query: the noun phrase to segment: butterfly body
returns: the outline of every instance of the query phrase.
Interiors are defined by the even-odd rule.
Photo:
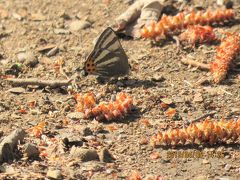
[[[109,27],[108,28],[104,30],[98,39],[93,50],[88,57],[85,63],[84,62],[84,67],[83,69],[86,75],[90,74],[94,75],[98,75],[100,77],[116,77],[123,76],[128,74],[130,69],[130,66],[128,62],[128,58],[119,41],[118,38],[113,30]]]

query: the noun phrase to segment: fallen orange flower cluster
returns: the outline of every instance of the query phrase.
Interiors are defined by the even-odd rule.
[[[155,146],[162,145],[171,145],[186,144],[187,142],[192,143],[208,143],[212,145],[218,142],[225,142],[228,140],[236,141],[238,137],[239,139],[240,133],[240,118],[236,121],[233,120],[229,121],[224,120],[218,121],[212,121],[207,119],[202,122],[197,123],[189,125],[187,128],[168,130],[170,131],[161,132],[151,137],[150,141],[151,145]]]
[[[188,14],[184,14],[183,12],[179,13],[175,16],[169,16],[163,15],[161,19],[158,23],[154,22],[151,23],[151,25],[143,27],[143,29],[141,29],[141,36],[145,38],[149,38],[157,40],[162,37],[164,37],[170,33],[174,32],[174,31],[183,29],[190,25],[210,25],[216,23],[216,24],[223,23],[227,21],[233,20],[235,16],[234,11],[231,9],[219,9],[215,11],[208,10],[204,13],[201,11],[196,12],[192,11],[192,12]]]
[[[116,95],[116,101],[110,102],[100,102],[97,106],[96,104],[95,95],[92,93],[87,93],[83,95],[79,94],[75,95],[75,98],[77,102],[76,108],[78,112],[82,112],[84,113],[86,118],[95,117],[97,121],[98,120],[102,120],[105,119],[109,121],[118,118],[122,118],[126,116],[129,111],[131,111],[133,104],[132,98],[130,96],[123,92],[122,92]]]
[[[228,33],[226,38],[222,40],[220,45],[221,46],[217,47],[217,52],[216,59],[215,61],[211,63],[210,69],[213,75],[214,82],[216,83],[220,83],[226,76],[229,69],[230,64],[231,64],[233,59],[239,54],[240,54],[240,36],[233,34]]]
[[[212,27],[208,26],[194,25],[196,26],[189,26],[184,32],[180,34],[179,39],[181,41],[189,43],[193,45],[194,46],[198,43],[202,44],[203,43],[209,43],[214,41],[218,39],[217,38],[214,32]]]
[[[28,131],[31,135],[37,137],[38,138],[42,135],[45,125],[46,127],[46,122],[43,121],[41,122],[37,125],[33,127],[28,129]]]

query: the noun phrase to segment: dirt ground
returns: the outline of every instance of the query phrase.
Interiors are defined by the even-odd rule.
[[[58,170],[62,179],[125,179],[134,171],[138,171],[144,179],[153,176],[165,179],[240,179],[240,161],[239,140],[233,144],[201,145],[190,145],[172,148],[168,147],[152,148],[146,141],[159,130],[164,130],[175,127],[183,127],[184,123],[209,113],[214,112],[211,116],[215,120],[226,119],[238,119],[240,115],[240,74],[236,71],[230,71],[226,79],[219,85],[208,83],[201,85],[195,85],[197,81],[209,75],[209,72],[203,71],[196,68],[183,65],[180,60],[189,57],[201,62],[208,63],[215,59],[216,45],[202,45],[192,50],[179,50],[175,42],[170,40],[161,46],[152,46],[149,40],[129,40],[123,39],[121,43],[128,56],[132,69],[129,77],[107,85],[97,83],[92,75],[77,81],[77,92],[82,93],[92,91],[104,100],[109,99],[117,93],[123,91],[131,95],[136,108],[130,115],[123,120],[106,123],[93,120],[79,118],[75,119],[69,116],[75,112],[75,102],[72,94],[69,94],[66,87],[52,89],[33,86],[25,87],[15,90],[11,84],[4,79],[0,79],[0,137],[5,137],[13,130],[21,128],[26,130],[43,121],[47,122],[43,133],[46,137],[61,140],[68,138],[71,142],[83,142],[84,146],[95,149],[99,154],[105,147],[115,159],[111,162],[93,161],[81,162],[78,158],[71,154],[71,147],[67,148],[63,147],[57,143],[53,152],[56,156],[49,158],[35,158],[27,159],[18,152],[14,161],[0,165],[0,178],[5,179],[43,179],[48,176],[51,170]],[[76,68],[82,65],[86,57],[93,47],[93,41],[101,31],[113,22],[129,5],[127,1],[111,0],[107,3],[100,0],[37,0],[1,0],[0,5],[0,74],[16,74],[18,78],[65,79],[67,78],[56,69],[56,61],[64,60],[63,70],[69,77],[74,74]],[[171,157],[172,153],[194,153],[200,151],[205,153],[199,158]],[[164,109],[159,105],[163,101],[167,101],[171,108],[176,108],[177,114],[173,117],[167,116]],[[39,64],[29,68],[25,52],[31,52],[37,57]],[[216,28],[227,30],[231,32],[240,32],[240,25],[236,23]],[[74,31],[70,24],[79,19],[84,21],[86,28]],[[30,142],[38,146],[40,139],[27,135],[24,143]],[[240,8],[239,4],[234,4],[234,8],[239,16]],[[58,51],[48,54],[53,47],[58,47]],[[54,45],[45,51],[42,47]],[[151,125],[144,124],[144,119],[148,120]],[[21,68],[13,68],[14,64]],[[220,157],[215,156],[220,153]]]

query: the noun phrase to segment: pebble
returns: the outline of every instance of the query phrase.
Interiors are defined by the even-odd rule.
[[[229,164],[226,164],[224,168],[227,172],[228,171],[233,167]]]
[[[21,87],[14,87],[16,88],[11,88],[7,91],[15,94],[20,94],[25,93],[25,89]]]
[[[11,134],[7,136],[2,139],[0,145],[0,163],[3,162],[7,162],[11,160],[13,160],[14,156],[13,155],[13,151],[16,147],[19,142],[22,142],[26,134],[26,132],[22,129],[16,129],[16,130],[10,133]]]
[[[66,34],[70,34],[70,31],[66,29],[61,28],[57,28],[53,30],[55,34],[61,34],[59,35]]]
[[[42,21],[46,20],[46,18],[43,14],[39,13],[33,13],[31,16],[31,20],[36,21]]]
[[[84,113],[80,112],[74,112],[67,114],[67,117],[73,120],[82,119],[84,118]]]
[[[39,153],[39,151],[36,145],[34,144],[28,143],[24,145],[23,151],[25,155],[29,158],[34,157],[38,157]]]
[[[201,93],[198,93],[194,95],[193,102],[203,102],[203,98]]]
[[[72,22],[71,22],[69,26],[69,30],[74,32],[84,29],[89,28],[91,25],[91,23],[87,21],[81,20],[77,20]]]
[[[169,105],[173,103],[172,99],[168,98],[163,98],[160,100],[164,103]]]
[[[160,75],[154,75],[151,79],[152,81],[159,82],[163,82],[165,80],[164,76]]]
[[[209,164],[209,161],[207,159],[203,159],[202,162],[202,164]]]
[[[85,162],[95,160],[99,160],[99,157],[96,150],[92,149],[88,149],[80,148],[73,146],[70,151],[70,155],[75,158],[77,158],[81,161]]]
[[[84,136],[88,136],[93,134],[92,130],[88,127],[86,127],[82,129],[82,135]]]
[[[20,62],[26,65],[27,66],[31,67],[35,67],[39,62],[35,55],[34,56],[33,52],[29,51],[30,52],[22,52],[18,54],[17,53],[17,57],[19,61]]]
[[[49,57],[52,56],[56,55],[56,54],[59,50],[59,48],[57,46],[53,48],[45,55]]]
[[[47,175],[47,177],[54,179],[62,179],[62,175],[60,170],[48,170]]]
[[[236,107],[232,107],[234,108],[231,108],[231,112],[234,114],[239,114],[240,112],[240,108]]]
[[[109,163],[113,161],[112,155],[111,154],[108,150],[107,148],[103,148],[100,152],[99,154],[99,158],[101,162],[104,162]]]
[[[16,19],[20,21],[22,20],[21,14],[20,16],[18,13],[13,13],[12,15],[14,19]]]

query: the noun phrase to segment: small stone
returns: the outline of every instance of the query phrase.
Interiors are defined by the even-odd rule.
[[[78,147],[83,146],[84,143],[83,142],[81,139],[77,139],[77,137],[75,136],[72,138],[64,137],[63,140],[62,140],[66,147],[72,147],[73,146]]]
[[[7,136],[2,139],[0,145],[0,163],[4,162],[8,162],[12,160],[13,160],[14,156],[13,154],[13,150],[16,148],[18,143],[23,141],[24,137],[25,137],[26,133],[23,129],[16,129],[16,130],[12,132]]]
[[[20,16],[18,13],[13,13],[12,15],[14,19],[16,19],[20,21],[22,20],[21,14]]]
[[[73,120],[82,119],[84,119],[84,113],[80,112],[74,112],[67,114],[67,117]]]
[[[234,114],[239,114],[240,112],[240,108],[236,107],[232,107],[234,108],[231,108],[231,112]]]
[[[83,128],[82,132],[83,136],[88,136],[93,134],[92,130],[88,127],[84,127],[86,128]]]
[[[77,158],[81,161],[85,162],[95,160],[99,160],[99,157],[96,150],[92,149],[76,148],[78,147],[73,146],[71,149],[70,154],[72,157]]]
[[[158,82],[162,82],[166,79],[161,75],[155,75],[152,77],[152,81]]]
[[[70,34],[70,31],[62,28],[58,28],[53,30],[55,34],[61,34],[59,35],[64,34]]]
[[[63,11],[59,13],[59,17],[65,19],[66,20],[70,20],[72,18],[65,12]]]
[[[33,13],[31,16],[31,20],[36,21],[44,21],[46,18],[43,14],[39,13]]]
[[[25,93],[25,89],[21,87],[15,87],[17,88],[12,88],[7,91],[15,94],[20,94]]]
[[[194,95],[193,102],[203,102],[203,98],[201,93],[198,93]]]
[[[168,98],[163,98],[160,100],[164,103],[169,105],[173,103],[172,99]]]
[[[81,20],[78,20],[71,22],[69,26],[70,31],[74,31],[74,32],[84,29],[89,28],[91,25],[91,23],[87,21]]]
[[[202,164],[209,164],[209,161],[207,159],[203,159],[202,162]]]
[[[109,163],[113,161],[113,157],[112,156],[108,150],[107,148],[103,148],[100,152],[99,154],[99,158],[101,162],[104,162]]]
[[[229,164],[226,164],[224,168],[227,172],[228,171],[233,167]]]
[[[25,155],[29,158],[34,157],[38,157],[39,155],[39,151],[36,145],[29,143],[28,143],[24,145],[24,150],[23,150]]]
[[[62,175],[60,170],[48,170],[47,175],[47,177],[54,179],[62,179]]]
[[[35,55],[34,56],[33,52],[22,52],[18,54],[17,57],[19,61],[20,62],[26,65],[27,66],[31,67],[35,67],[39,62]]]
[[[59,48],[57,46],[55,47],[49,51],[46,55],[46,56],[51,57],[49,56],[54,56],[59,50]]]

